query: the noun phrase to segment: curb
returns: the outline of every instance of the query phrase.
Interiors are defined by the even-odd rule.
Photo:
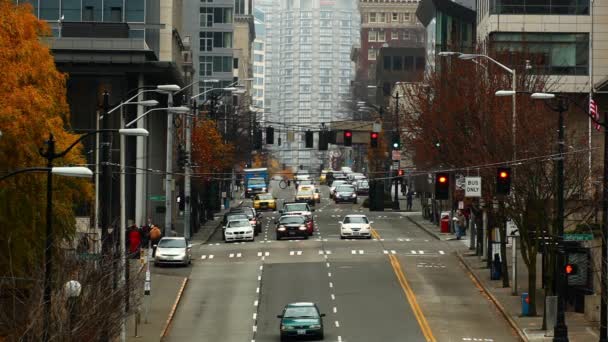
[[[476,284],[484,293],[490,300],[504,317],[511,327],[517,334],[520,341],[527,342],[529,341],[525,334],[517,324],[511,317],[506,310],[502,305],[491,292],[487,289],[468,264],[460,253],[457,252],[456,255],[461,263],[472,278]]]
[[[403,216],[411,222],[416,225],[434,238],[441,241],[441,237],[427,228],[423,226],[408,216]]]
[[[185,288],[188,282],[189,278],[185,277],[183,281],[181,286],[178,292],[177,297],[169,314],[168,318],[162,331],[161,332],[160,337],[160,341],[163,341],[167,334],[171,325],[174,316],[182,296]]]

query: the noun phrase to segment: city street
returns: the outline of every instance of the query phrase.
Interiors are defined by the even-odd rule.
[[[293,241],[275,241],[274,218],[279,217],[277,212],[264,213],[264,229],[254,242],[225,244],[218,233],[204,245],[195,245],[193,264],[188,285],[179,305],[168,334],[167,341],[279,341],[279,321],[276,317],[286,303],[300,301],[315,302],[324,314],[325,341],[515,341],[517,337],[499,313],[483,295],[458,262],[446,243],[432,238],[408,220],[405,212],[370,212],[359,205],[335,204],[328,199],[328,187],[322,187],[322,201],[315,209],[316,233],[309,240]],[[338,221],[347,213],[366,213],[373,222],[374,239],[359,241],[339,240]],[[293,189],[280,190],[274,183],[273,192],[277,197],[287,200],[293,199]]]

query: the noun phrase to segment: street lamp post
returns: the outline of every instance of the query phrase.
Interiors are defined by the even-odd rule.
[[[567,98],[558,95],[558,103],[556,107],[551,107],[551,109],[559,113],[558,122],[558,155],[556,159],[557,185],[557,200],[556,235],[560,243],[559,250],[556,256],[555,270],[556,286],[558,301],[556,323],[554,327],[554,337],[553,341],[568,342],[568,330],[565,321],[565,287],[566,283],[565,274],[563,268],[565,264],[565,254],[563,241],[564,227],[564,129],[564,114],[568,108]],[[530,96],[534,99],[546,100],[556,98],[555,94],[543,93],[534,93]]]
[[[400,206],[398,196],[398,190],[399,180],[398,176],[400,163],[400,160],[397,160],[395,172],[394,189],[394,199],[392,207],[393,210],[399,210]],[[396,92],[395,96],[390,95],[396,100],[394,113],[395,119],[395,125],[396,133],[400,142],[401,140],[401,134],[399,126],[399,101],[400,95],[399,97],[399,92]],[[402,145],[399,143],[398,149]]]

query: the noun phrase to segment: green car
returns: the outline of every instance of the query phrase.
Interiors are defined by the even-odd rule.
[[[296,303],[287,304],[283,310],[282,314],[277,316],[280,320],[280,331],[281,341],[285,341],[290,338],[295,337],[315,337],[321,340],[324,338],[323,322],[322,317],[325,317],[325,314],[321,314],[315,303],[300,302]]]

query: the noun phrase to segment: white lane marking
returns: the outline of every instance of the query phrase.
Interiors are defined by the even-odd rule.
[[[257,254],[259,258],[260,257],[262,256],[262,252],[258,252]]]
[[[266,257],[264,256],[262,256],[261,260],[264,261]]]
[[[364,254],[364,250],[359,250],[359,254]]]
[[[261,281],[261,276],[258,276],[258,281]]]
[[[229,258],[233,258],[234,257],[234,253],[230,253],[229,256]]]
[[[419,250],[418,253],[420,254],[424,254],[424,251],[423,250]]]
[[[339,334],[338,338],[338,342],[342,342],[342,338]]]
[[[331,282],[329,282],[329,287],[332,288],[333,288],[333,283]]]
[[[239,258],[243,255],[241,253],[237,253],[236,256],[238,258]]]
[[[410,242],[412,240],[408,238],[409,239],[405,239],[406,242]]]
[[[270,253],[267,251],[264,253],[264,256],[269,256]]]
[[[385,254],[388,254],[389,253],[388,250],[383,250],[384,255]]]
[[[331,267],[330,266],[330,264],[328,261],[326,264],[327,268]]]
[[[445,253],[445,252],[441,250],[440,249],[439,254],[444,255]]]
[[[324,254],[324,251],[323,250],[319,250],[318,253],[320,255]]]
[[[295,253],[295,251],[290,251],[289,254],[291,256],[293,256]]]
[[[403,239],[401,238],[396,239],[400,242],[403,242]]]
[[[396,254],[396,251],[395,250],[391,250],[391,254]]]
[[[256,293],[259,293],[260,290],[258,286],[256,289]]]
[[[205,260],[207,257],[207,255],[202,255],[201,258],[203,260]]]
[[[330,272],[328,272],[328,277],[331,277],[332,275],[332,273]]]
[[[253,320],[256,320],[257,316],[257,313],[253,313]]]
[[[256,306],[257,308],[258,304],[258,300],[255,300],[254,302],[254,306]]]
[[[355,250],[351,250],[351,254],[355,254],[358,252]]]
[[[333,313],[337,313],[337,307],[334,306],[333,309]]]
[[[259,270],[263,270],[263,265],[260,265]]]
[[[335,300],[335,295],[333,294],[331,294],[331,299],[334,300]]]
[[[297,251],[296,254],[298,255],[302,255],[302,251]]]
[[[253,328],[253,332],[256,332],[257,330],[257,326],[254,325]]]
[[[209,259],[213,259],[214,257],[214,255],[209,255]]]
[[[416,254],[418,253],[414,250],[411,250],[411,254]]]
[[[335,321],[335,325],[336,327],[340,327],[339,321]]]

